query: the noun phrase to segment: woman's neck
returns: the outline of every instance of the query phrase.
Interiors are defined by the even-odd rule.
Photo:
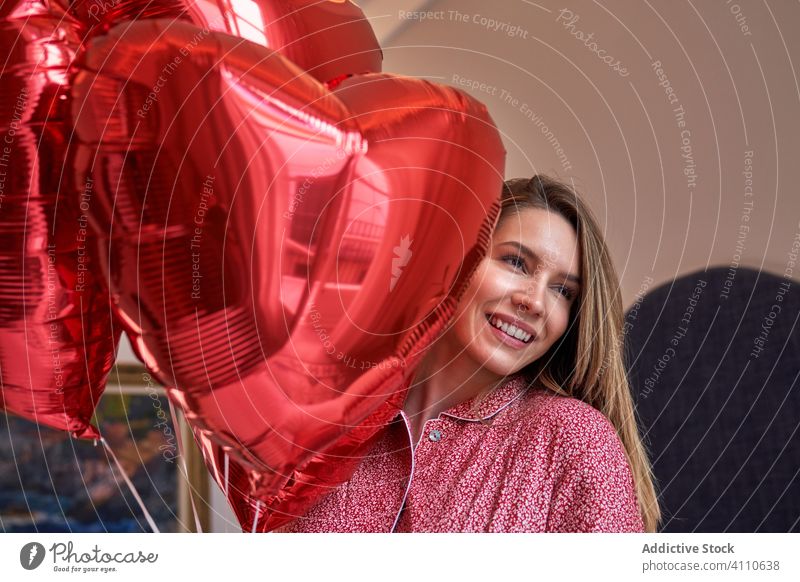
[[[484,368],[471,359],[464,350],[453,349],[446,331],[429,349],[422,361],[416,373],[403,408],[410,421],[413,441],[416,445],[426,421],[457,405],[498,386],[505,378]]]

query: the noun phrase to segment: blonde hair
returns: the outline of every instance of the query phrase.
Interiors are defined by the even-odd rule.
[[[638,430],[631,393],[623,358],[623,312],[618,277],[600,230],[589,209],[572,188],[543,174],[529,179],[511,179],[504,184],[499,222],[526,208],[539,208],[563,216],[575,229],[581,253],[581,291],[573,306],[567,331],[547,352],[521,372],[553,392],[582,400],[603,413],[615,428],[624,447],[632,472],[639,506],[646,532],[656,532],[660,514],[651,467]]]

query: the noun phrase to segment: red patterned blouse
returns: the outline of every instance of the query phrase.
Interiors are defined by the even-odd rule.
[[[637,505],[631,472],[621,443],[612,425],[600,412],[585,403],[541,389],[527,389],[523,378],[511,378],[473,409],[473,401],[463,402],[425,423],[421,439],[412,450],[408,419],[402,412],[385,431],[350,480],[320,500],[307,514],[276,531],[289,532],[643,532],[643,524]]]

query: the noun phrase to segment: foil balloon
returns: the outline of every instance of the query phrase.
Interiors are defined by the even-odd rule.
[[[99,274],[93,233],[88,226],[88,207],[92,203],[93,181],[72,182],[71,136],[69,68],[87,38],[105,32],[110,25],[128,20],[167,17],[191,20],[277,47],[321,79],[340,77],[344,72],[380,70],[380,49],[362,12],[351,2],[272,1],[255,3],[250,0],[179,2],[172,0],[86,0],[16,1],[5,1],[0,8],[0,45],[7,57],[0,75],[0,225],[4,236],[0,254],[0,408],[20,416],[88,439],[100,436],[90,422],[112,365],[121,327],[114,328],[106,290]]]
[[[321,82],[337,81],[354,73],[381,72],[382,52],[369,22],[359,7],[349,0],[73,0],[68,7],[71,13],[95,34],[105,32],[112,26],[126,21],[169,17],[188,21],[208,30],[223,32],[262,45],[280,53],[306,72]]]
[[[101,238],[99,247],[118,311],[147,366],[168,388],[207,447],[212,468],[224,457],[238,469],[237,487],[255,512],[253,531],[271,530],[306,510],[328,488],[346,479],[372,438],[397,414],[423,350],[441,331],[487,246],[498,209],[504,152],[496,130],[483,105],[456,90],[415,79],[382,74],[354,75],[332,92],[276,51],[179,21],[149,20],[115,28],[88,47],[83,72],[75,80],[73,110],[82,147],[77,160],[79,179],[92,178],[98,186],[92,219]]]
[[[250,0],[179,2],[172,0],[54,0],[39,2],[7,1],[0,6],[0,45],[7,56],[0,77],[0,133],[0,224],[4,237],[0,259],[0,389],[0,408],[87,439],[99,436],[90,421],[112,365],[121,327],[114,328],[107,293],[97,266],[96,243],[87,223],[94,185],[91,179],[73,183],[70,106],[70,66],[88,37],[105,32],[115,22],[160,17],[191,20],[278,47],[298,63],[322,77],[336,78],[346,71],[380,70],[380,49],[362,12],[351,2],[317,2],[276,0],[255,3]]]
[[[45,0],[37,2],[10,0],[0,3],[0,50],[5,57],[0,75],[0,288],[0,409],[53,428],[67,431],[77,438],[96,438],[100,435],[90,423],[113,363],[121,327],[115,326],[102,274],[97,264],[96,243],[87,219],[94,186],[92,181],[72,182],[71,67],[85,40],[97,31],[103,32],[102,17],[141,18],[157,15],[189,18],[185,7],[175,1],[126,3],[97,0]]]
[[[113,362],[120,327],[114,328],[107,290],[103,287],[97,263],[95,238],[88,224],[88,210],[93,197],[93,181],[72,182],[72,167],[69,68],[81,45],[86,29],[57,3],[10,0],[0,5],[0,46],[5,59],[0,75],[0,280],[0,409],[72,434],[76,437],[93,438],[100,436],[90,422]]]
[[[188,9],[194,23],[202,27],[231,34],[277,51],[320,82],[336,81],[351,74],[381,72],[382,52],[369,22],[359,7],[349,0],[195,0],[188,2]]]

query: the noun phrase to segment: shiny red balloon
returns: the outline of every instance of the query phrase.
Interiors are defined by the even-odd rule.
[[[93,180],[73,181],[70,116],[71,84],[70,67],[88,37],[104,33],[111,24],[164,16],[193,21],[277,47],[325,81],[351,71],[380,70],[380,48],[362,12],[353,3],[275,0],[254,2],[249,0],[186,3],[169,0],[55,0],[33,3],[20,0],[0,4],[0,46],[6,58],[0,76],[0,132],[0,225],[4,237],[0,259],[0,408],[52,427],[70,431],[75,437],[94,438],[100,436],[90,422],[113,362],[121,327],[113,329],[108,297],[97,263],[95,237],[88,225],[88,206],[93,203]]]
[[[0,272],[0,408],[33,421],[70,432],[76,437],[95,438],[99,435],[90,422],[113,362],[120,330],[113,328],[108,294],[98,273],[95,237],[88,224],[89,209],[95,199],[93,181],[73,182],[72,162],[69,69],[86,33],[85,27],[57,3],[10,0],[0,5],[0,52],[5,58],[0,73]]]
[[[255,530],[271,529],[304,512],[329,487],[344,481],[372,437],[397,413],[423,349],[441,330],[487,246],[498,208],[504,152],[496,130],[483,105],[457,90],[420,80],[380,74],[353,76],[332,92],[276,51],[176,21],[152,20],[114,29],[88,47],[84,72],[75,81],[74,115],[82,147],[78,167],[99,185],[92,219],[110,239],[100,243],[118,310],[148,367],[166,384],[196,430],[241,468],[240,489],[256,507]]]
[[[54,0],[33,3],[17,0],[0,4],[0,46],[6,58],[0,76],[0,226],[4,235],[0,265],[0,408],[87,439],[99,436],[89,423],[113,361],[120,329],[113,330],[106,289],[99,278],[93,233],[88,227],[88,205],[92,203],[93,182],[75,183],[71,166],[70,66],[88,37],[105,32],[110,25],[127,20],[166,17],[188,19],[274,46],[324,80],[351,72],[380,70],[380,48],[362,12],[352,2],[264,1],[241,0],[187,3],[170,0]]]
[[[382,52],[369,22],[359,7],[350,0],[210,0],[191,3],[189,9],[193,22],[203,27],[240,37],[277,51],[313,77],[324,83],[354,74],[381,72]]]
[[[69,11],[79,21],[91,29],[92,34],[103,33],[113,26],[127,21],[169,17],[184,20],[206,29],[226,33],[277,51],[303,70],[321,82],[337,81],[349,75],[358,73],[381,72],[382,52],[371,26],[361,9],[350,0],[73,0],[69,5]]]

